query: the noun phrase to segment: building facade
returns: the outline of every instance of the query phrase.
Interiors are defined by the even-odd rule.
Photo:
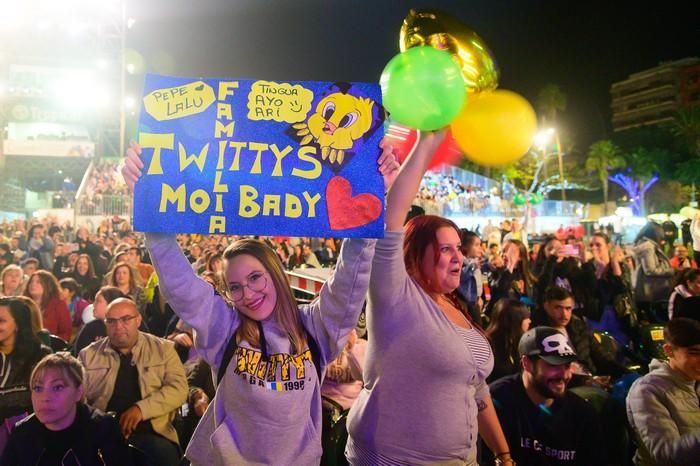
[[[612,106],[612,120],[614,132],[620,131],[647,125],[663,125],[671,123],[677,110],[684,105],[697,105],[700,101],[700,58],[685,58],[680,60],[662,63],[656,67],[630,75],[628,79],[612,84],[611,88]]]

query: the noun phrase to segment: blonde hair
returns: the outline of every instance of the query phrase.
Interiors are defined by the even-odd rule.
[[[277,299],[273,311],[274,318],[278,324],[287,335],[294,349],[298,353],[305,349],[307,342],[305,333],[302,327],[297,305],[281,262],[276,253],[263,242],[253,239],[245,238],[232,243],[223,253],[228,268],[228,262],[239,255],[250,255],[261,262],[271,278],[277,294]],[[260,347],[260,334],[257,322],[241,313],[240,312],[241,323],[236,332],[237,343],[244,339],[253,347]]]
[[[5,278],[7,274],[11,272],[15,272],[19,274],[20,280],[18,286],[15,290],[10,290],[16,295],[21,294],[24,283],[24,274],[22,269],[18,265],[14,264],[8,264],[2,271],[0,275],[0,283],[3,287],[0,291],[0,295],[4,294],[4,286]]]
[[[30,378],[30,387],[33,386],[37,379],[43,376],[46,371],[50,369],[54,369],[60,371],[66,381],[69,381],[77,387],[82,386],[85,378],[85,371],[83,366],[80,361],[68,352],[58,352],[46,356],[37,363],[32,372]]]

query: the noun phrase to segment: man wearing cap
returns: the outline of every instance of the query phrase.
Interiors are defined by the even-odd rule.
[[[638,449],[634,458],[634,463],[639,466],[668,465],[700,465],[700,322],[686,318],[677,318],[668,322],[664,329],[664,352],[668,357],[667,363],[654,359],[650,365],[650,372],[636,381],[632,386],[627,397],[627,416],[637,439]]]
[[[566,389],[572,375],[571,364],[577,360],[577,356],[565,334],[552,327],[536,327],[523,334],[519,343],[519,351],[521,358],[521,373],[499,379],[490,385],[491,395],[514,460],[519,465],[607,465],[599,419],[594,409],[582,399]]]

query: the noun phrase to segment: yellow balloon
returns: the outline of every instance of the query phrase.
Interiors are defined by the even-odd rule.
[[[426,45],[449,52],[460,67],[467,91],[474,93],[496,89],[498,85],[499,71],[496,63],[489,49],[484,42],[473,30],[447,14],[438,10],[411,10],[403,22],[400,32],[400,48],[402,52],[414,46]]]
[[[451,124],[452,135],[469,160],[484,166],[497,166],[512,163],[527,153],[532,144],[537,127],[536,115],[530,103],[523,97],[513,92],[504,90],[498,90],[491,92],[485,92],[472,97],[461,113]]]

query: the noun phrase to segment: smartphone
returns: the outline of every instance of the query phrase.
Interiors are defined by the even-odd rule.
[[[578,256],[580,253],[578,246],[571,244],[567,244],[562,247],[562,254],[568,256]]]

